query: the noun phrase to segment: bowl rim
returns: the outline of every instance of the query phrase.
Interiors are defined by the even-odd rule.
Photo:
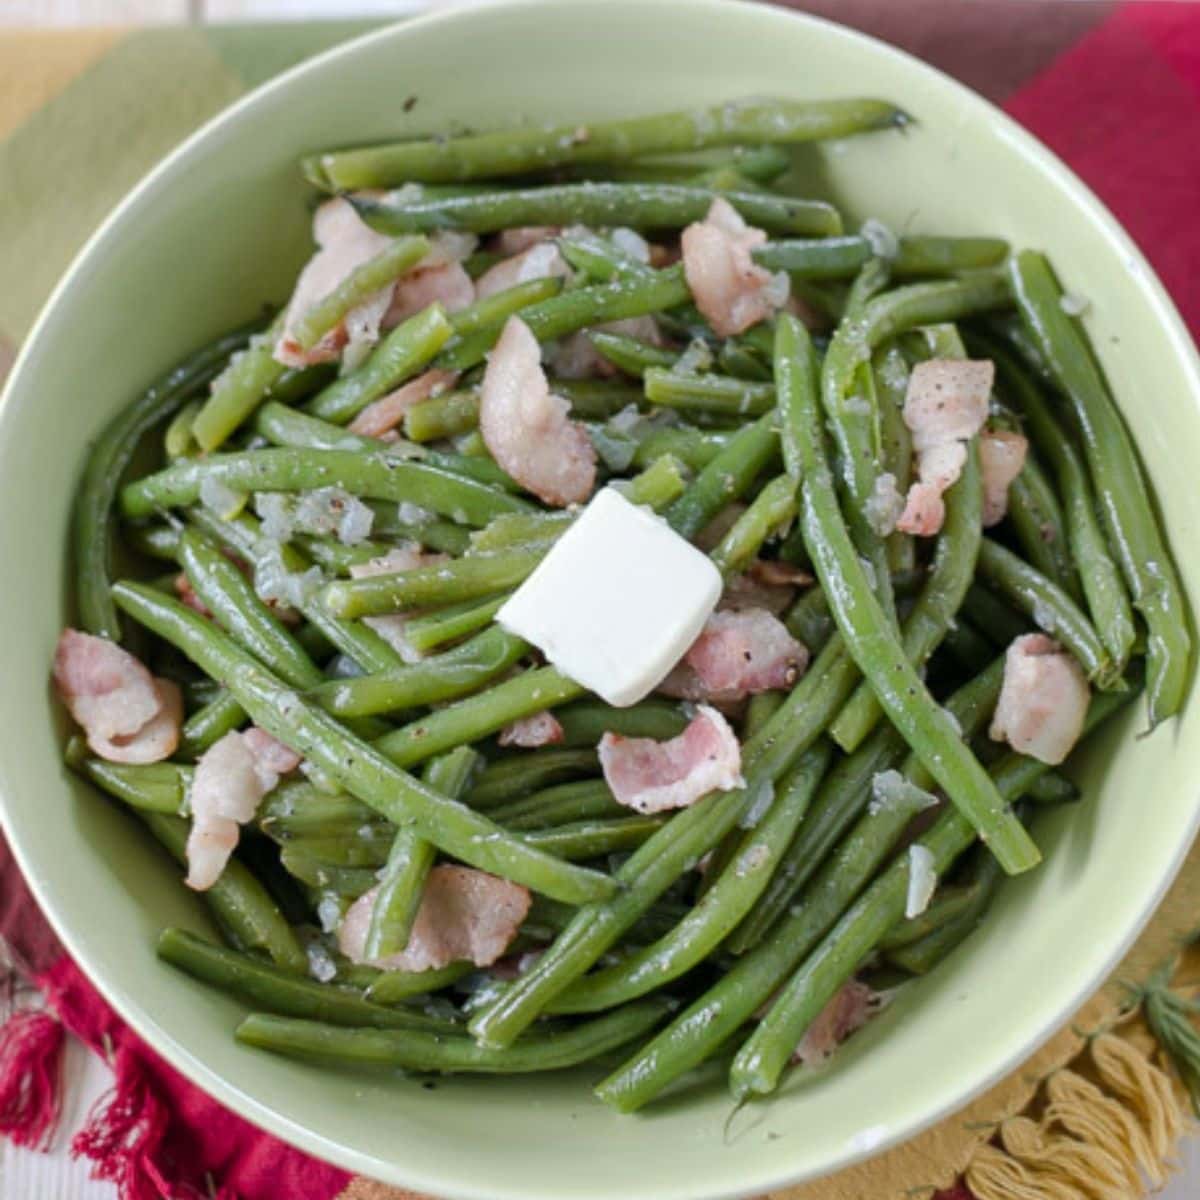
[[[158,1030],[152,1014],[106,976],[106,967],[88,952],[86,939],[63,922],[14,829],[0,787],[0,826],[41,912],[69,954],[104,999],[139,1037],[193,1084],[250,1123],[295,1148],[356,1174],[458,1200],[523,1200],[511,1185],[481,1187],[458,1180],[447,1193],[442,1179],[407,1173],[401,1161],[382,1162],[350,1147],[332,1143],[319,1132],[295,1122],[215,1073],[182,1044]],[[757,0],[639,0],[682,15],[699,10],[755,9],[757,17],[806,24],[899,61],[907,70],[934,76],[959,104],[984,114],[1020,153],[1030,158],[1051,181],[1062,187],[1127,257],[1144,295],[1194,392],[1200,396],[1200,354],[1175,304],[1136,242],[1090,187],[1052,150],[993,102],[939,68],[894,45],[831,19]],[[407,15],[347,40],[296,64],[254,88],[208,119],[142,176],[85,241],[39,311],[20,348],[0,395],[0,442],[4,438],[15,396],[39,341],[61,299],[87,272],[110,230],[213,135],[237,123],[246,108],[343,58],[351,60],[366,46],[436,25],[466,21],[478,10],[525,10],[569,6],[572,0],[464,0],[450,8]],[[850,1145],[820,1167],[764,1174],[748,1188],[701,1193],[683,1186],[658,1200],[730,1200],[830,1176],[915,1137],[967,1105],[1033,1055],[1105,981],[1145,929],[1180,870],[1200,828],[1200,794],[1198,790],[1186,834],[1155,890],[1115,942],[1094,976],[1080,982],[1069,999],[1028,1038],[1024,1049],[1004,1057],[984,1076],[888,1130],[888,1135],[868,1147]]]

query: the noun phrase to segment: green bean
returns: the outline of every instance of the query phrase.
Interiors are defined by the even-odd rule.
[[[892,475],[899,495],[906,495],[912,478],[912,456],[911,434],[902,416],[907,388],[908,372],[902,354],[893,346],[882,354],[876,354],[872,364],[872,372],[884,470]],[[915,542],[913,536],[895,529],[885,540],[888,567],[892,573],[912,570],[915,564]]]
[[[967,617],[998,646],[1006,646],[1012,641],[1030,631],[1031,624],[981,584],[973,583],[968,590],[964,603],[963,610]]]
[[[699,471],[709,464],[728,444],[733,435],[726,431],[702,430],[691,427],[669,427],[651,430],[638,444],[634,452],[633,465],[643,467],[663,455],[668,454],[682,462],[693,471]]]
[[[449,319],[458,337],[492,325],[503,324],[507,318],[531,305],[553,297],[562,290],[563,280],[557,276],[544,276],[522,282],[478,300],[455,313],[449,314]]]
[[[777,456],[779,445],[778,416],[773,410],[736,433],[699,473],[686,490],[666,511],[665,518],[674,530],[685,538],[692,539],[728,503],[745,493],[761,473]]]
[[[585,689],[550,666],[525,672],[476,695],[467,697],[397,729],[373,743],[375,750],[397,765],[406,767],[495,732],[512,722],[546,709],[552,709],[581,695]]]
[[[971,672],[977,672],[990,662],[996,649],[989,640],[980,633],[960,615],[956,618],[954,626],[947,631],[943,644],[956,662]]]
[[[659,312],[687,302],[691,294],[679,265],[659,271],[648,271],[646,277],[566,290],[559,295],[522,310],[521,318],[540,342],[557,339],[592,325]],[[500,335],[501,326],[495,325],[465,336],[444,351],[436,364],[449,369],[463,370],[481,363]],[[410,438],[416,433],[406,424]]]
[[[524,831],[585,820],[623,815],[627,811],[615,800],[605,780],[586,779],[582,781],[559,784],[487,810],[491,819],[509,829]]]
[[[128,525],[123,531],[123,540],[128,547],[149,558],[166,561],[175,562],[177,557],[179,536],[178,528],[165,524]]]
[[[341,1026],[405,1029],[430,1033],[449,1033],[457,1029],[456,1022],[429,1016],[412,1009],[389,1008],[369,1001],[352,989],[302,978],[253,956],[221,948],[189,932],[169,927],[160,934],[155,950],[159,958],[200,981],[231,994],[244,1001],[283,1016],[318,1020]]]
[[[670,1011],[670,1003],[662,998],[641,1001],[578,1026],[543,1034],[532,1033],[512,1048],[496,1050],[481,1047],[469,1038],[411,1030],[350,1029],[309,1021],[258,1014],[249,1015],[237,1028],[234,1034],[241,1043],[310,1061],[442,1073],[524,1073],[562,1069],[600,1057],[648,1032]]]
[[[1134,619],[1125,587],[1101,530],[1096,505],[1087,471],[1072,440],[1056,420],[1041,391],[1004,348],[989,340],[981,344],[984,351],[994,359],[1002,380],[1018,404],[1035,445],[1054,470],[1062,500],[1070,555],[1076,565],[1091,616],[1115,663],[1127,663],[1135,641]]]
[[[278,830],[289,836],[309,836],[323,833],[334,827],[357,829],[378,820],[377,814],[371,808],[346,793],[331,795],[318,789],[307,781],[291,780],[282,783],[265,797],[258,811],[258,820],[263,829]]]
[[[188,796],[192,773],[190,768],[167,762],[144,765],[112,763],[100,758],[88,755],[82,742],[73,737],[67,748],[66,761],[73,769],[134,809],[187,817],[190,812]]]
[[[164,452],[169,461],[179,457],[189,457],[199,453],[199,446],[192,434],[192,425],[202,406],[200,399],[193,399],[178,410],[167,426],[163,436]]]
[[[316,857],[299,842],[291,841],[280,850],[280,860],[283,867],[290,876],[311,888],[332,894],[349,902],[358,899],[376,885],[378,878],[377,867],[346,866]]]
[[[291,335],[301,350],[310,350],[330,331],[340,324],[349,312],[416,266],[426,255],[430,248],[428,240],[420,235],[396,239],[371,258],[357,267],[299,317]]]
[[[225,370],[213,381],[210,393],[192,424],[192,435],[204,453],[209,454],[223,444],[264,399],[273,385],[279,382],[287,368],[274,357],[275,342],[282,328],[283,316],[282,312],[267,330],[252,338],[248,346],[230,360]]]
[[[910,118],[892,104],[880,100],[860,99],[813,102],[770,99],[729,101],[706,109],[599,122],[573,122],[557,127],[525,127],[457,137],[402,141],[315,155],[303,161],[307,178],[330,191],[395,186],[411,182],[426,183],[455,182],[545,171],[553,167],[621,163],[647,155],[678,153],[746,143],[791,144],[904,125]]]
[[[405,627],[405,640],[420,653],[427,653],[437,647],[473,633],[489,625],[511,593],[506,592],[498,596],[482,601],[472,600],[449,606],[428,614],[415,616],[407,620]]]
[[[323,674],[256,594],[243,575],[204,534],[194,528],[186,528],[181,535],[180,562],[197,595],[210,610],[221,628],[291,686],[309,690],[323,682]]]
[[[991,890],[973,894],[974,903],[971,908],[945,920],[943,924],[920,940],[891,951],[886,955],[888,962],[912,974],[919,975],[928,973],[938,965],[979,926],[991,901]]]
[[[134,518],[151,515],[156,509],[194,504],[198,500],[202,482],[207,478],[235,490],[270,491],[298,491],[338,485],[356,494],[379,500],[406,501],[469,525],[483,525],[499,513],[525,510],[530,506],[522,499],[423,463],[391,459],[385,454],[368,455],[347,451],[299,450],[281,447],[210,456],[200,460],[180,460],[165,469],[123,487],[120,498],[123,515]]]
[[[231,355],[246,345],[248,332],[240,329],[202,348],[166,373],[106,426],[90,449],[77,492],[72,515],[72,545],[75,561],[75,586],[80,625],[88,632],[119,642],[121,635],[119,618],[109,595],[114,527],[114,511],[122,478],[131,463],[137,445],[146,433],[177,410],[217,374]]]
[[[325,611],[314,594],[301,600],[300,610],[307,620],[318,628],[338,650],[367,671],[384,671],[400,665],[401,660],[397,652],[379,634],[361,623],[338,621]],[[222,521],[202,508],[189,510],[189,520],[242,558],[257,565],[265,560],[267,551],[278,548],[279,562],[286,571],[302,575],[309,567],[309,562],[290,545],[279,546],[262,537],[260,523],[245,513],[233,521]]]
[[[1089,620],[1064,591],[1011,551],[989,538],[983,538],[980,544],[978,565],[980,576],[1003,595],[1013,606],[1026,613],[1038,627],[1060,642],[1076,657],[1089,679],[1106,689],[1121,684],[1121,672],[1108,656],[1107,651]]]
[[[473,639],[442,655],[382,672],[348,679],[329,680],[309,692],[328,711],[341,717],[397,712],[460,697],[501,674],[516,663],[528,650],[527,643],[494,625]]]
[[[665,818],[642,815],[630,815],[613,818],[570,822],[544,829],[531,830],[525,833],[525,842],[569,861],[585,861],[613,853],[636,849],[665,824]]]
[[[811,651],[820,650],[837,628],[830,611],[828,598],[819,583],[811,586],[801,595],[784,615],[784,622],[791,633]],[[894,594],[902,599],[907,599],[919,593],[925,582],[926,573],[922,568],[895,573],[891,581]]]
[[[650,367],[643,372],[646,399],[652,403],[676,409],[742,416],[758,416],[772,409],[775,402],[774,388],[768,383],[756,383],[721,375],[684,373],[658,367]]]
[[[258,725],[297,751],[332,779],[397,825],[411,825],[446,853],[562,900],[578,902],[612,893],[615,883],[601,874],[565,864],[531,848],[458,802],[448,801],[389,762],[384,752],[355,738],[330,717],[295,694],[245,652],[191,610],[138,584],[123,582],[114,586],[114,597],[121,608],[186,655],[211,677],[225,684]],[[433,746],[419,758],[428,758],[451,746]],[[411,737],[412,725],[396,732]]]
[[[213,700],[189,716],[182,726],[178,754],[186,759],[197,759],[210,747],[228,733],[238,730],[245,722],[245,713],[240,704],[228,692],[222,692]]]
[[[1028,800],[1041,804],[1055,805],[1065,803],[1073,803],[1081,798],[1081,789],[1077,783],[1056,771],[1049,771],[1037,779],[1027,793]]]
[[[274,963],[288,971],[303,974],[309,969],[307,957],[278,907],[260,882],[246,866],[235,857],[229,860],[216,882],[202,894],[204,902],[222,930],[234,940],[236,949],[262,950]],[[191,823],[178,817],[143,811],[137,814],[153,835],[180,865],[186,866],[186,847]]]
[[[466,196],[425,196],[417,190],[379,196],[357,196],[350,198],[363,222],[385,234],[428,232],[450,228],[484,235],[515,226],[552,225],[627,226],[642,229],[679,228],[704,218],[715,198],[722,196],[752,225],[774,233],[837,234],[842,224],[836,209],[822,201],[784,197],[773,193],[725,191],[687,184],[590,182],[557,184]]]
[[[839,236],[816,239],[793,239],[769,242],[752,251],[754,261],[772,270],[783,270],[808,280],[847,279],[856,274],[876,253],[868,239],[860,236]],[[939,275],[1000,265],[1008,253],[1008,244],[1000,239],[977,237],[958,238],[917,235],[898,238],[898,253],[888,262],[895,276]]]
[[[372,909],[363,955],[367,960],[377,960],[403,951],[407,944],[421,901],[426,880],[436,858],[437,848],[412,828],[401,828],[395,835],[382,872]],[[433,760],[426,767],[423,778],[431,789],[456,801],[462,800],[483,760],[479,754],[468,747],[460,747],[444,756]]]
[[[588,333],[589,339],[602,356],[625,373],[641,378],[649,367],[670,368],[679,357],[676,352],[658,347],[631,336],[602,330],[595,330]]]
[[[941,929],[949,922],[955,922],[969,914],[973,923],[977,921],[1001,876],[994,859],[985,852],[980,857],[972,880],[954,886],[944,885],[939,888],[923,913],[899,922],[881,939],[878,948],[892,959],[892,952],[914,945]]]
[[[653,944],[623,958],[619,963],[578,980],[552,1003],[551,1012],[591,1012],[609,1008],[666,985],[705,959],[736,926],[761,894],[802,819],[832,756],[829,743],[823,740],[810,747],[781,782],[766,814],[741,835],[733,857],[701,900],[670,933]]]
[[[344,619],[389,613],[412,608],[434,607],[466,599],[481,598],[508,590],[525,580],[543,558],[551,543],[542,542],[505,551],[467,556],[450,562],[419,566],[395,573],[375,575],[351,580],[335,580],[326,586],[321,596],[322,602],[332,615]]]
[[[431,514],[418,520],[400,520],[398,506],[372,500],[368,505],[375,513],[372,525],[373,532],[379,538],[392,541],[415,541],[435,551],[457,556],[465,552],[470,543],[470,534],[466,529],[451,522],[435,518]],[[470,460],[485,465],[486,460]]]
[[[1023,251],[1010,262],[1009,279],[1022,322],[1041,350],[1071,404],[1079,428],[1109,541],[1119,560],[1135,605],[1147,623],[1147,694],[1150,728],[1179,711],[1190,676],[1191,640],[1182,588],[1155,516],[1133,442],[1076,322],[1061,307],[1062,294],[1045,257],[1032,251]]]
[[[389,971],[381,973],[372,983],[367,992],[367,1000],[382,1005],[398,1004],[413,997],[435,992],[452,984],[475,971],[475,965],[469,961],[453,962],[442,968],[435,968],[420,972]]]
[[[595,747],[605,733],[610,732],[633,738],[649,738],[663,742],[680,734],[687,725],[687,719],[676,704],[653,699],[648,699],[633,705],[617,708],[596,700],[587,699],[570,704],[555,713],[564,734],[561,744],[567,747],[584,746]]]
[[[540,1012],[597,961],[682,873],[721,841],[765,785],[774,783],[815,741],[831,714],[848,692],[853,680],[853,667],[836,641],[823,652],[772,719],[743,748],[743,769],[747,787],[727,792],[714,792],[679,812],[619,867],[615,877],[621,889],[610,901],[583,906],[541,959],[472,1020],[471,1030],[482,1045],[508,1045],[537,1018]]]
[[[476,391],[464,390],[448,392],[414,404],[406,413],[404,419],[404,430],[407,437],[418,443],[425,443],[453,437],[477,428],[479,421],[479,397]]]
[[[874,873],[881,851],[879,843],[866,836],[850,839],[805,891],[799,905],[772,929],[770,937],[741,958],[717,983],[674,1019],[670,1025],[596,1088],[597,1097],[623,1112],[631,1112],[647,1104],[674,1079],[714,1054],[777,989],[823,937],[827,946],[833,943],[834,935],[825,936]],[[904,855],[858,900],[837,927],[854,926],[883,901],[887,910],[881,919],[873,913],[875,934],[881,939],[903,915],[907,892],[908,859]],[[943,857],[938,873],[975,839],[974,831],[955,809],[948,808],[922,843]],[[1010,801],[1017,799],[1048,768],[1037,760],[1010,753],[991,770],[998,789]],[[1128,693],[1107,693],[1093,699],[1087,726],[1090,730],[1128,700]],[[837,986],[857,967],[862,958],[855,958]],[[799,1036],[789,1044],[789,1055]]]
[[[384,452],[397,459],[412,458],[428,462],[428,455],[424,448],[411,443],[402,443],[385,446],[378,439],[352,433],[342,426],[317,418],[276,401],[268,401],[255,411],[252,426],[253,430],[274,445],[305,449],[354,451],[361,453],[376,454]]]
[[[314,416],[339,424],[346,424],[369,404],[419,372],[442,348],[455,331],[441,305],[436,303],[411,317],[385,335],[362,365],[337,379],[305,404],[305,409]]]
[[[740,516],[711,554],[713,562],[725,576],[745,570],[757,556],[767,540],[794,519],[798,509],[795,484],[789,475],[780,475],[763,486],[757,497]]]
[[[1035,866],[1041,855],[1025,830],[1002,802],[990,778],[961,739],[950,718],[930,695],[892,632],[873,592],[840,514],[823,445],[823,432],[817,410],[815,362],[807,332],[798,321],[785,315],[778,321],[776,375],[787,438],[803,465],[802,520],[807,544],[850,655],[871,682],[886,714],[928,767],[954,804],[974,823],[1007,872],[1015,873]]]
[[[921,671],[952,625],[974,575],[981,539],[982,491],[978,441],[973,439],[969,446],[963,472],[946,495],[946,515],[929,574],[914,607],[902,625],[901,646],[910,663]],[[869,683],[863,682],[829,729],[832,737],[844,751],[853,751],[881,718],[882,710]]]
[[[512,755],[489,763],[481,773],[468,798],[470,805],[483,811],[492,811],[499,805],[579,774],[595,774],[598,769],[598,760],[594,749],[561,748],[551,747]],[[560,722],[568,709],[559,712]]]
[[[473,532],[470,536],[470,553],[475,554],[486,554],[498,551],[505,551],[535,543],[544,543],[558,537],[574,521],[574,514],[568,511],[539,511],[501,515],[480,530]]]
[[[288,368],[268,387],[264,399],[268,401],[276,401],[290,403],[303,399],[322,388],[338,375],[338,364],[329,361],[299,368]]]
[[[1008,495],[1008,519],[1021,550],[1031,565],[1078,603],[1083,599],[1078,572],[1067,541],[1063,513],[1052,487],[1039,466],[1032,458],[1028,458],[1019,474],[1010,485]]]

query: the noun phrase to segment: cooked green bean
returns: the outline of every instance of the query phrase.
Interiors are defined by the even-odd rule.
[[[646,738],[662,741],[675,737],[686,727],[687,719],[677,704],[655,699],[648,699],[633,705],[617,708],[595,700],[580,700],[561,709],[555,713],[563,732],[562,746],[597,746],[604,733],[611,732],[625,737]]]
[[[285,373],[286,367],[274,357],[275,342],[282,327],[282,313],[268,329],[252,338],[248,346],[232,358],[224,371],[213,381],[210,393],[192,424],[192,435],[204,453],[211,453],[228,439],[264,399]]]
[[[605,780],[588,779],[580,781],[559,784],[488,809],[490,818],[509,829],[524,831],[592,819],[619,816],[627,811],[616,801]]]
[[[963,612],[977,628],[999,646],[1004,647],[1017,638],[1030,631],[1032,624],[987,588],[978,583],[972,583],[964,601]]]
[[[983,351],[993,358],[1002,381],[1019,406],[1035,446],[1054,469],[1062,501],[1070,554],[1074,561],[1092,619],[1114,662],[1124,665],[1132,651],[1136,634],[1133,615],[1121,572],[1113,560],[1100,525],[1091,482],[1074,443],[1056,419],[1040,389],[1004,348],[989,339],[981,343]]]
[[[310,350],[352,310],[417,265],[430,249],[428,240],[420,236],[397,238],[377,254],[353,270],[334,288],[300,316],[291,335],[301,350]]]
[[[1150,728],[1179,711],[1191,674],[1191,638],[1182,588],[1151,505],[1133,442],[1077,324],[1062,308],[1062,293],[1044,256],[1024,250],[1010,262],[1009,279],[1021,319],[1038,346],[1071,404],[1080,433],[1110,544],[1119,560],[1135,605],[1148,626],[1147,689]]]
[[[427,614],[415,615],[405,623],[405,639],[417,652],[426,653],[445,644],[470,635],[488,626],[512,593],[507,592],[484,601],[472,600],[448,606]]]
[[[659,312],[687,302],[690,294],[681,266],[677,266],[658,271],[650,271],[645,278],[624,280],[567,290],[559,295],[523,309],[520,317],[538,340],[543,342],[560,338],[592,325]],[[436,365],[463,371],[481,362],[500,335],[501,325],[494,325],[462,337],[436,360]],[[414,431],[406,424],[410,436],[416,437]]]
[[[665,818],[637,814],[618,817],[570,822],[544,829],[529,830],[524,835],[526,842],[569,861],[584,861],[599,858],[612,853],[635,849],[642,844],[665,823]]]
[[[65,759],[71,767],[132,808],[163,814],[182,816],[190,815],[188,796],[192,773],[190,768],[167,762],[143,765],[114,763],[88,754],[83,741],[73,738],[68,744]]]
[[[305,405],[305,410],[322,419],[341,424],[347,423],[369,404],[419,372],[441,349],[453,334],[454,329],[440,304],[435,304],[411,317],[385,335],[362,365],[330,384]]]
[[[471,1022],[471,1030],[482,1045],[509,1046],[561,992],[587,971],[682,873],[722,840],[766,783],[773,783],[811,746],[852,685],[855,670],[837,640],[823,652],[772,719],[743,748],[743,770],[747,787],[727,792],[714,792],[679,812],[625,861],[614,875],[621,890],[608,901],[583,906],[542,958]]]
[[[160,958],[192,977],[231,994],[248,1003],[283,1016],[323,1021],[340,1026],[406,1029],[431,1033],[450,1033],[458,1027],[453,1021],[432,1017],[411,1008],[391,1008],[365,1000],[357,991],[333,984],[318,983],[272,965],[256,957],[217,946],[189,932],[169,927],[160,934],[155,950]]]
[[[579,979],[550,1005],[550,1012],[593,1012],[620,1004],[666,985],[707,957],[736,926],[761,895],[806,811],[832,755],[829,743],[823,739],[811,747],[781,781],[766,813],[742,833],[733,856],[717,879],[683,921],[662,939],[622,959],[619,963]]]
[[[722,574],[726,576],[746,569],[757,556],[766,541],[795,518],[798,509],[795,484],[789,475],[781,475],[764,485],[758,495],[732,526],[712,552],[711,558]]]
[[[415,404],[406,412],[404,419],[404,433],[416,443],[425,443],[453,437],[477,428],[479,421],[479,396],[475,390],[449,391]]]
[[[129,518],[145,517],[162,508],[192,505],[199,499],[202,482],[210,480],[236,491],[299,491],[338,485],[357,495],[380,500],[406,501],[468,525],[483,525],[502,512],[523,511],[529,507],[525,501],[494,488],[417,461],[395,460],[384,454],[369,455],[348,451],[300,450],[280,447],[210,456],[199,460],[180,460],[165,469],[123,487],[120,496],[121,511]]]
[[[397,712],[460,697],[501,674],[520,660],[529,649],[525,642],[497,626],[492,626],[471,640],[440,656],[401,666],[388,671],[347,679],[329,680],[309,692],[328,711],[341,717]]]
[[[980,576],[1003,595],[1013,606],[1026,613],[1035,624],[1066,647],[1077,659],[1089,678],[1104,689],[1121,683],[1120,671],[1111,661],[1101,640],[1087,617],[1064,591],[1011,551],[989,538],[980,541],[978,564]]]
[[[365,941],[363,957],[371,961],[404,951],[421,902],[424,885],[436,856],[436,847],[411,828],[402,828],[396,833],[382,870]],[[461,747],[429,763],[423,775],[424,781],[431,789],[456,801],[461,800],[482,763],[482,757],[468,747]]]
[[[903,418],[903,409],[907,391],[908,371],[903,356],[893,345],[881,354],[877,353],[873,359],[872,372],[881,447],[881,464],[884,470],[892,475],[897,493],[902,496],[906,495],[912,478],[912,443],[911,434]],[[889,569],[893,573],[912,570],[915,564],[915,541],[913,536],[897,529],[887,536],[885,544]]]
[[[553,297],[563,289],[562,277],[550,275],[524,281],[478,300],[457,312],[448,315],[456,336],[461,336],[492,325],[502,324],[507,318],[531,305]]]
[[[961,476],[946,494],[946,514],[929,574],[912,610],[902,624],[901,643],[908,660],[918,670],[922,669],[952,626],[974,574],[981,541],[982,489],[978,443],[971,441]],[[881,718],[882,710],[869,683],[863,682],[829,729],[832,737],[844,751],[853,751]]]
[[[685,152],[744,143],[792,144],[905,125],[909,118],[899,109],[885,101],[866,99],[808,102],[771,99],[730,101],[705,109],[599,122],[574,122],[558,127],[524,127],[446,139],[412,140],[313,155],[302,164],[308,179],[331,191],[394,186],[414,181],[425,183],[454,182],[543,171],[556,166],[619,163],[647,155]]]
[[[773,409],[775,401],[775,391],[771,384],[754,382],[713,374],[686,373],[658,367],[649,367],[643,373],[645,396],[651,403],[677,409],[741,416],[758,416]]]
[[[481,773],[468,798],[469,804],[483,811],[493,811],[497,806],[578,775],[595,775],[598,771],[598,759],[594,749],[549,747],[520,753],[491,762]],[[569,709],[563,709],[558,713],[560,721]]]
[[[199,446],[192,435],[192,425],[202,406],[200,399],[193,399],[181,407],[167,425],[163,437],[164,452],[168,460],[193,455],[199,452]]]
[[[233,940],[235,949],[263,951],[274,963],[290,972],[306,973],[308,968],[307,956],[275,902],[252,872],[235,857],[230,859],[216,882],[203,893],[203,900],[224,934]],[[178,817],[142,811],[137,814],[153,835],[180,865],[186,865],[186,848],[190,823]]]
[[[455,229],[484,235],[515,226],[550,225],[624,226],[642,229],[679,228],[704,218],[716,197],[724,197],[750,224],[770,232],[817,235],[840,233],[842,219],[829,203],[758,191],[740,192],[687,184],[599,182],[557,184],[460,196],[424,195],[420,188],[376,196],[354,196],[351,200],[364,223],[387,235]]]
[[[876,253],[869,240],[860,236],[840,236],[818,239],[793,239],[769,242],[753,250],[754,261],[772,270],[785,270],[800,277],[813,280],[846,279],[855,275]],[[999,265],[1007,256],[1009,245],[1001,239],[978,237],[959,238],[917,235],[898,238],[896,255],[888,261],[892,273],[900,277],[947,274]]]
[[[898,922],[879,943],[879,947],[893,962],[892,952],[916,945],[951,922],[955,922],[969,914],[973,922],[978,920],[1001,876],[994,858],[984,852],[978,854],[978,862],[971,879],[967,882],[939,887],[923,913]]]
[[[627,335],[601,330],[589,332],[589,339],[601,355],[627,374],[641,378],[649,368],[670,368],[678,358],[677,352],[664,349]]]
[[[382,1005],[399,1004],[415,996],[421,996],[441,990],[475,971],[475,965],[469,961],[451,962],[445,967],[418,972],[390,971],[380,973],[367,989],[367,1000]]]
[[[166,373],[106,426],[90,449],[73,508],[72,547],[75,559],[75,584],[80,624],[84,630],[119,642],[121,634],[118,616],[109,594],[111,562],[114,535],[113,518],[122,479],[143,436],[178,409],[218,374],[226,362],[247,343],[248,332],[240,329],[202,348]]]
[[[415,1030],[351,1029],[310,1021],[256,1014],[245,1018],[234,1033],[245,1044],[310,1061],[372,1066],[423,1072],[523,1073],[563,1069],[600,1057],[650,1031],[670,1010],[670,1002],[660,998],[640,1001],[585,1023],[547,1033],[532,1032],[516,1046],[500,1050],[481,1047],[470,1038]]]
[[[1034,459],[1028,457],[1019,475],[1010,484],[1008,495],[1008,520],[1022,552],[1031,565],[1079,604],[1083,599],[1078,572],[1067,541],[1063,512],[1051,485]]]
[[[140,585],[124,582],[114,585],[114,598],[123,610],[183,652],[212,677],[224,683],[257,724],[295,750],[353,794],[397,825],[411,825],[446,853],[560,899],[578,903],[612,893],[614,882],[599,873],[571,866],[524,845],[483,816],[430,790],[386,759],[386,752],[360,741],[316,707],[310,705],[259,665],[252,657],[191,610]],[[431,757],[450,746],[434,746],[410,761]],[[396,732],[411,735],[412,726]],[[391,734],[376,744],[383,748]]]
[[[824,434],[817,410],[815,359],[807,332],[798,321],[785,315],[778,321],[776,374],[786,435],[802,465],[802,520],[808,548],[845,640],[846,649],[873,686],[885,713],[928,767],[951,800],[967,814],[1010,874],[1034,867],[1041,857],[1030,837],[1000,799],[990,778],[960,739],[951,719],[929,694],[880,609],[837,506],[831,474],[823,447]]]
[[[356,829],[379,820],[378,816],[370,807],[346,793],[331,795],[302,780],[286,780],[265,797],[258,811],[258,820],[263,829],[278,830],[289,836],[317,835],[336,827]]]

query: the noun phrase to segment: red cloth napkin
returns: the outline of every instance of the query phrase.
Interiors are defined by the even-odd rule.
[[[1194,334],[1200,331],[1200,6],[1170,3],[1046,3],[1041,0],[813,0],[793,6],[831,16],[900,45],[959,77],[998,103],[1063,157],[1106,202],[1141,246],[1167,286]],[[26,889],[7,847],[0,840],[0,937],[7,943],[16,973],[43,992],[48,1012],[17,1011],[0,1035],[0,1131],[23,1145],[45,1146],[57,1120],[60,1059],[64,1027],[112,1063],[115,1085],[73,1139],[74,1151],[93,1160],[96,1174],[117,1183],[121,1200],[177,1200],[182,1197],[212,1197],[217,1200],[333,1200],[351,1177],[277,1141],[230,1113],[185,1080],[125,1027],[63,952]],[[943,1194],[941,1200],[971,1200],[962,1186]]]

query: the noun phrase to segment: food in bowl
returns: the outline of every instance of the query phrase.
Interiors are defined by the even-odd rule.
[[[895,106],[866,99],[819,104],[761,100],[614,123],[431,139],[321,155],[305,163],[308,179],[335,193],[315,210],[316,251],[266,329],[238,331],[192,356],[114,421],[91,455],[76,508],[79,625],[60,638],[53,677],[83,735],[68,745],[68,762],[140,814],[207,901],[226,946],[171,928],[158,943],[163,959],[262,1008],[237,1028],[243,1043],[306,1059],[438,1072],[551,1070],[623,1052],[596,1094],[622,1112],[641,1108],[697,1064],[734,1048],[729,1085],[737,1098],[773,1091],[791,1064],[820,1064],[904,979],[929,972],[975,929],[1003,876],[1035,868],[1041,856],[1027,829],[1039,806],[1077,798],[1061,766],[1082,736],[1144,689],[1152,727],[1178,712],[1192,665],[1182,595],[1129,435],[1045,257],[990,238],[898,237],[876,221],[847,236],[834,206],[790,195],[787,143],[903,126]],[[110,540],[171,569],[112,580]],[[127,477],[150,443],[167,465]]]

